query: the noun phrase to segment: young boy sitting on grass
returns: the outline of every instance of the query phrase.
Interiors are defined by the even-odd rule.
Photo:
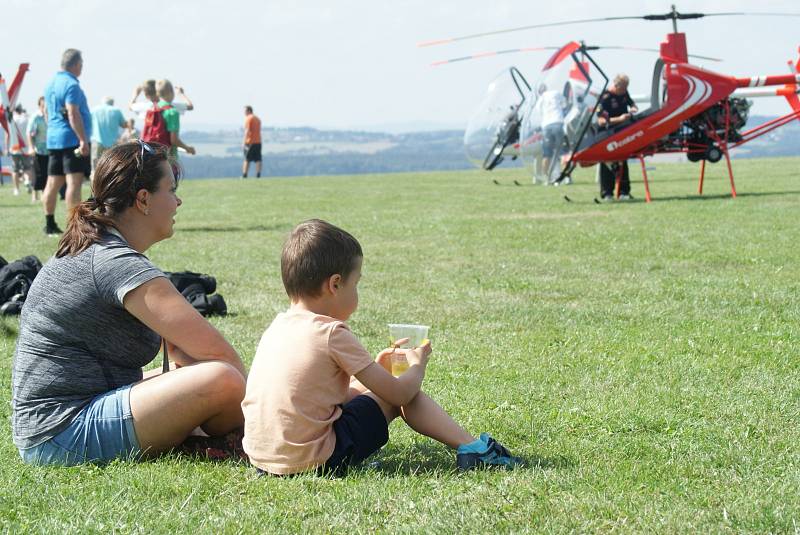
[[[411,428],[456,450],[457,467],[463,471],[482,466],[513,467],[521,462],[486,433],[477,439],[462,428],[434,401],[420,390],[431,351],[430,343],[414,349],[384,349],[374,360],[345,323],[358,307],[357,285],[361,276],[362,250],[357,240],[348,233],[324,221],[310,220],[297,225],[284,244],[281,259],[282,280],[292,304],[287,311],[278,314],[261,338],[248,378],[245,398],[242,404],[245,418],[244,448],[251,462],[259,471],[277,475],[288,475],[312,470],[340,474],[380,449],[388,440],[388,424],[400,415]],[[403,351],[410,366],[402,376],[396,378],[389,373],[392,351]]]

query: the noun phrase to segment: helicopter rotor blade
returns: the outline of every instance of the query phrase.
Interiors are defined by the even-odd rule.
[[[478,33],[462,36],[421,42],[416,45],[420,47],[435,46],[460,41],[539,28],[553,27],[596,22],[604,22],[624,20],[646,20],[650,21],[685,20],[716,16],[789,16],[800,17],[800,13],[753,12],[731,12],[709,13],[681,13],[675,11],[665,14],[637,16],[606,17],[587,19],[583,19],[531,25]]]
[[[659,53],[661,50],[650,48],[633,47],[623,46],[599,46],[598,49],[626,50],[633,51],[650,52],[654,52]],[[689,56],[694,58],[703,59],[716,62],[720,62],[724,61],[723,59],[700,55],[694,54],[689,54]]]
[[[511,49],[496,51],[484,52],[471,55],[443,60],[433,62],[429,65],[433,67],[453,63],[482,58],[514,53],[520,53],[540,51],[551,50],[557,50],[561,47],[547,46],[545,47],[531,47]]]
[[[500,34],[509,33],[530,29],[568,25],[595,22],[635,19],[641,19],[642,17],[637,16],[635,17],[609,17],[568,21],[531,25],[514,28],[479,33],[463,36],[444,39],[420,42],[416,46],[423,47],[434,46],[459,41]]]
[[[507,54],[552,50],[559,50],[561,47],[545,46],[543,47],[531,47],[484,52],[460,57],[437,61],[430,64],[430,66],[435,67],[453,63]],[[585,50],[621,50],[659,53],[659,49],[638,47],[620,46],[585,46]],[[699,55],[689,55],[691,57],[718,62],[724,61],[722,59]]]
[[[676,12],[674,18],[681,20],[697,19],[701,18],[717,16],[796,16],[794,17],[800,16],[800,13],[757,12],[728,12],[706,13],[682,13]],[[669,14],[659,15],[646,15],[641,18],[647,20],[670,20],[674,17],[670,12]]]

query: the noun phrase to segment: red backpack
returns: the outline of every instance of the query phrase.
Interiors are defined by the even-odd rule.
[[[151,142],[159,143],[167,146],[171,146],[171,136],[167,129],[166,121],[163,116],[163,110],[173,109],[171,105],[160,107],[155,103],[152,108],[147,110],[141,137],[142,141],[150,143]]]

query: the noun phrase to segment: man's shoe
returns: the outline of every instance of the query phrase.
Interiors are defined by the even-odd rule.
[[[634,197],[629,194],[622,194],[621,196],[620,194],[619,200],[624,201],[629,201],[634,200]]]
[[[481,467],[499,467],[507,469],[512,469],[523,464],[522,458],[512,456],[508,450],[486,433],[482,433],[477,441],[457,447],[457,466],[459,470],[465,471]]]
[[[610,203],[614,201],[614,197],[611,195],[603,195],[601,198],[601,202],[606,203]]]
[[[56,225],[52,226],[48,225],[47,224],[44,228],[44,233],[49,236],[58,235],[63,234],[63,231]]]

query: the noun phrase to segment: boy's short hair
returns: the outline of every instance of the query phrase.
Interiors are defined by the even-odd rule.
[[[165,79],[161,79],[156,82],[156,90],[160,98],[165,99],[167,97],[174,96],[174,90],[172,84],[169,80]]]
[[[340,274],[345,280],[356,266],[357,259],[362,258],[363,254],[360,244],[351,234],[323,220],[311,219],[301,223],[293,229],[283,246],[281,258],[281,271],[283,283],[288,296],[293,299],[303,297],[316,297],[320,295],[323,282],[333,275]]]
[[[156,96],[156,82],[154,79],[150,79],[143,82],[142,87],[143,92],[145,97],[152,100]]]

